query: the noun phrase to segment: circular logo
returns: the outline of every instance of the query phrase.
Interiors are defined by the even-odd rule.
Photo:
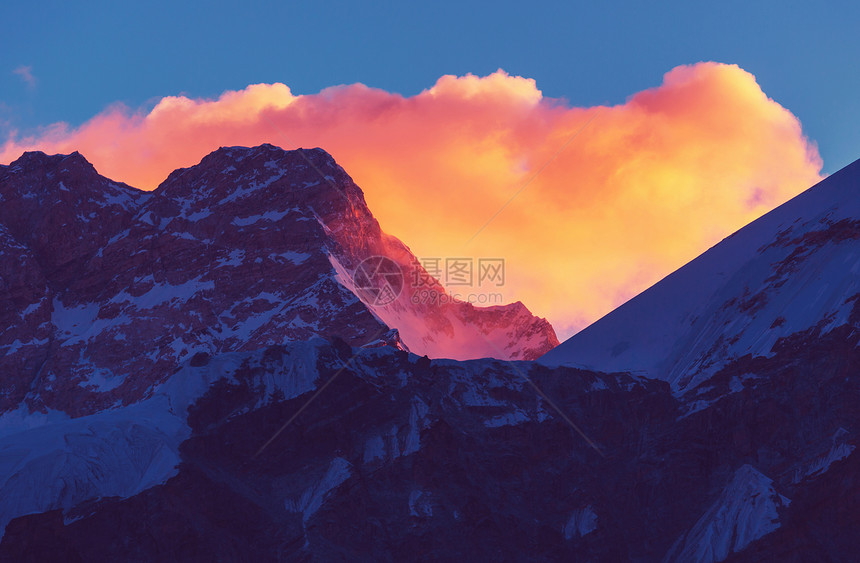
[[[360,299],[366,303],[377,306],[387,305],[395,301],[403,290],[404,280],[402,269],[398,263],[385,256],[372,256],[363,260],[353,272],[353,282]]]

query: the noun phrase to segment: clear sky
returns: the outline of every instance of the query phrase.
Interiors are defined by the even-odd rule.
[[[545,96],[564,98],[576,106],[623,102],[630,94],[660,84],[663,74],[678,65],[707,60],[736,64],[755,75],[764,92],[799,117],[807,135],[817,142],[827,174],[860,157],[860,4],[853,2],[556,2],[510,2],[478,3],[438,1],[428,2],[202,2],[177,6],[172,2],[16,2],[3,5],[0,41],[0,139],[62,120],[76,127],[117,101],[133,108],[147,108],[163,96],[183,93],[193,97],[216,97],[224,91],[262,82],[284,82],[297,94],[312,94],[328,86],[358,82],[410,96],[432,86],[442,74],[489,74],[500,67],[511,74],[534,78]]]

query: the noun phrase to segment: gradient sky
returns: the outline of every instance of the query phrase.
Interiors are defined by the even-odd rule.
[[[545,96],[566,98],[574,106],[621,103],[630,94],[659,84],[664,73],[677,65],[709,60],[736,64],[755,75],[764,92],[799,117],[807,135],[818,143],[827,174],[860,157],[860,8],[856,2],[661,2],[498,2],[491,4],[438,1],[430,2],[206,2],[177,6],[170,2],[7,2],[3,8],[3,32],[0,36],[0,139],[59,121],[78,125],[117,101],[137,109],[164,96],[184,93],[192,97],[216,97],[224,91],[262,82],[284,82],[297,94],[315,93],[328,86],[358,82],[409,96],[431,87],[441,75],[488,74],[501,67],[511,74],[534,78]]]
[[[273,143],[287,148],[320,146],[331,152],[364,190],[369,206],[386,231],[399,237],[419,256],[504,256],[509,265],[503,301],[523,300],[536,314],[549,318],[563,338],[587,325],[753,219],[860,156],[858,7],[719,4],[708,7],[632,4],[565,6],[507,3],[488,8],[438,2],[418,7],[328,4],[172,7],[165,4],[9,7],[0,52],[0,163],[8,163],[29,148],[64,154],[78,149],[106,176],[151,190],[175,168],[192,165],[219,146]]]

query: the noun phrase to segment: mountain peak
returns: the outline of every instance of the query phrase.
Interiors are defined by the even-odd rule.
[[[319,148],[287,150],[267,143],[253,147],[222,147],[205,156],[196,166],[175,170],[155,191],[171,200],[180,201],[186,211],[205,206],[231,204],[240,200],[246,203],[251,199],[259,200],[260,205],[276,206],[301,203],[303,207],[311,207],[320,215],[333,204],[338,214],[356,206],[366,207],[363,194],[348,175],[327,152]]]
[[[309,156],[323,157],[334,163],[334,158],[326,151],[320,147],[308,148],[284,149],[276,145],[269,143],[262,143],[262,144],[250,147],[238,145],[232,146],[221,146],[209,155],[217,155],[222,154],[240,160],[250,156],[264,155],[275,156],[280,155],[284,156],[302,153]]]
[[[291,171],[309,166],[327,174],[336,171],[343,171],[329,153],[319,147],[310,149],[302,148],[287,150],[269,143],[264,143],[253,147],[237,146],[221,147],[205,156],[198,165],[204,167],[218,166],[227,167],[231,165],[237,168],[252,169],[261,165],[266,169],[270,171],[275,169],[275,165],[279,165],[282,169]]]
[[[94,166],[81,154],[77,151],[67,154],[55,154],[49,155],[41,151],[25,151],[19,158],[9,164],[8,169],[15,171],[20,171],[24,172],[34,170],[39,170],[52,172],[63,165],[63,170],[78,169],[85,169],[95,171]]]
[[[541,361],[549,365],[580,365],[604,371],[630,371],[665,380],[680,394],[691,392],[737,360],[748,355],[765,357],[773,354],[788,337],[811,331],[827,332],[850,323],[860,291],[860,281],[855,273],[860,271],[860,161],[856,161],[738,231],[545,355]]]
[[[27,151],[0,172],[0,222],[17,242],[32,251],[44,274],[56,287],[63,287],[77,275],[84,262],[105,242],[128,225],[138,206],[147,196],[144,192],[100,176],[91,163],[79,153],[48,155],[40,151]]]

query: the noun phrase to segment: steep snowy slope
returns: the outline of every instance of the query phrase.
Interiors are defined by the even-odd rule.
[[[540,358],[541,362],[550,365],[570,364],[611,371],[630,371],[669,381],[675,390],[683,393],[701,384],[732,360],[748,354],[770,356],[773,346],[782,338],[817,326],[823,333],[845,324],[860,291],[860,164],[859,160],[744,228]]]
[[[745,465],[738,469],[718,500],[687,533],[678,540],[664,561],[711,563],[725,560],[730,554],[739,552],[754,541],[779,528],[779,510],[791,502],[774,491],[773,481],[749,465]]]

